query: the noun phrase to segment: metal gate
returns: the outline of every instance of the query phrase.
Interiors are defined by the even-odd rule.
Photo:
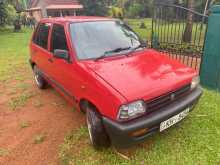
[[[164,4],[155,4],[154,15],[152,22],[152,37],[151,42],[153,48],[163,52],[170,56],[172,58],[176,59],[190,67],[191,67],[199,71],[200,69],[200,64],[202,59],[204,43],[206,33],[207,25],[207,21],[208,17],[207,16],[181,6]]]

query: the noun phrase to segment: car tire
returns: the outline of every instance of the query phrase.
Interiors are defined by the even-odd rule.
[[[88,107],[86,111],[86,114],[87,124],[90,140],[93,146],[97,149],[101,147],[105,147],[105,148],[110,146],[110,141],[108,136],[104,128],[101,117],[100,116],[95,110],[90,107]]]
[[[42,76],[39,71],[38,67],[35,65],[33,69],[35,82],[37,85],[39,89],[46,89],[48,87],[48,83],[47,82]]]

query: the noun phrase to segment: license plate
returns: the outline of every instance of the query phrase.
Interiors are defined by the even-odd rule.
[[[175,124],[179,122],[186,117],[189,113],[190,108],[187,108],[187,109],[180,113],[165,121],[160,124],[160,132],[161,132]]]

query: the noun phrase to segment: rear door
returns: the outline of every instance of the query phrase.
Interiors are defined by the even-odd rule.
[[[49,23],[40,23],[38,26],[33,38],[31,46],[31,53],[33,61],[34,61],[42,72],[47,75],[49,74],[49,63],[48,59],[52,58],[51,57],[51,55],[49,51],[49,36],[51,28],[51,24]]]

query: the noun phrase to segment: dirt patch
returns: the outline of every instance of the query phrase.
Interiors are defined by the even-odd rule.
[[[20,165],[39,164],[43,165],[54,164],[58,164],[58,157],[59,145],[62,144],[64,137],[68,132],[77,128],[82,124],[85,123],[83,114],[77,111],[73,110],[73,106],[68,104],[62,97],[51,88],[41,91],[36,87],[31,79],[7,81],[7,84],[0,84],[0,149],[3,151],[7,151],[5,155],[0,156],[0,165]],[[22,100],[22,104],[20,104],[12,110],[9,102],[17,97],[19,99],[21,93],[26,94],[31,93],[32,95]],[[35,143],[36,137],[42,137],[43,137],[40,143]],[[18,86],[19,83],[25,83],[25,86]]]

